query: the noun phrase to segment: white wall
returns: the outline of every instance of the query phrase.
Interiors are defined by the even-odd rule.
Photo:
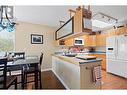
[[[44,58],[43,62],[42,69],[47,69],[52,67],[51,60],[51,55],[54,51],[54,34],[55,28],[41,25],[28,23],[24,22],[17,22],[20,24],[16,26],[15,39],[15,50],[18,51],[25,51],[26,55],[38,55],[38,57],[41,53],[42,51],[44,54]],[[43,44],[31,44],[31,34],[38,34],[43,35]]]

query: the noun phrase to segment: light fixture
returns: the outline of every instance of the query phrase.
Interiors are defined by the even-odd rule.
[[[113,25],[99,20],[93,19],[92,20],[92,26],[100,28],[105,28],[110,26]]]
[[[108,18],[108,21],[110,21],[110,18]]]
[[[92,16],[92,26],[94,26],[100,28],[106,28],[111,26],[117,23],[118,23],[118,19],[117,19],[113,17],[108,15],[101,12],[99,12],[95,14]]]
[[[5,30],[9,32],[12,32],[14,29],[15,24],[16,24],[13,20],[13,6],[0,6],[0,31]]]
[[[104,18],[104,16],[101,17]]]

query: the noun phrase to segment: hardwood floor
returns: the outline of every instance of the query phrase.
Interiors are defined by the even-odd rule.
[[[127,79],[122,77],[111,74],[110,73],[106,73],[106,71],[102,70],[102,89],[110,89],[108,90],[113,89],[127,89]],[[46,72],[42,72],[42,85],[43,89],[65,89],[63,85],[62,84],[54,74],[52,71],[44,71]]]
[[[121,78],[123,77],[118,76],[108,73],[105,72],[107,71],[102,70],[102,89],[105,89],[103,90],[108,89],[108,90],[115,89],[121,89],[119,90],[123,89],[127,89],[127,79],[125,78]],[[54,89],[65,89],[65,88],[55,75],[52,71],[46,71],[42,72],[42,89],[46,90],[47,89],[51,89],[49,90]],[[34,89],[33,86],[34,88],[34,83],[31,83],[27,84],[26,90],[27,89]],[[32,80],[33,78],[29,79],[27,80]],[[18,89],[21,89],[19,85]]]
[[[127,89],[127,79],[119,76],[108,73],[105,72],[107,71],[102,71],[102,83],[103,81],[102,89],[110,89],[108,90],[113,89],[123,89],[121,90],[126,89]]]
[[[43,72],[42,73],[42,79],[41,77],[42,81],[42,88],[43,90],[50,89],[55,89],[53,90],[58,89],[56,90],[60,89],[61,90],[66,88],[63,86],[63,85],[58,79],[52,71],[45,71]],[[30,89],[34,89],[34,82],[30,82],[32,83],[27,83],[27,86],[26,84],[25,89],[32,90]],[[29,76],[28,81],[31,81],[35,78],[32,77],[30,78]],[[20,83],[21,79],[21,76],[18,76],[18,80]],[[21,84],[18,84],[18,89],[21,89]],[[13,86],[9,89],[14,89],[14,86]]]
[[[55,75],[52,71],[44,71],[46,72],[42,72],[42,89],[65,89],[65,88]]]

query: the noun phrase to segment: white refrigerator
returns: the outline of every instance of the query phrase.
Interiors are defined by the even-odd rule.
[[[127,78],[127,35],[122,35],[118,36],[108,37],[106,40],[106,53],[107,65],[106,63],[107,72],[109,72],[123,77]]]

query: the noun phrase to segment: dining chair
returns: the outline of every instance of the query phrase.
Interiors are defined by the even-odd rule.
[[[10,56],[12,53],[12,59],[14,60],[7,60],[9,61],[13,61],[21,59],[25,59],[25,52],[9,52]],[[22,66],[20,65],[14,65],[16,66],[8,67],[8,71],[11,76],[11,74],[12,71],[17,71],[22,69]],[[11,58],[10,57],[10,59],[11,59]]]
[[[14,52],[14,59],[25,59],[25,52]]]
[[[34,76],[33,74],[35,73],[35,67],[31,65],[27,68],[23,69],[24,85],[25,84],[32,82],[35,82],[35,79],[34,80],[34,81],[28,81],[28,79],[26,78],[32,77],[36,78]],[[38,79],[40,80],[38,80],[40,83],[40,90],[42,87],[41,74],[41,67],[43,58],[43,54],[42,52],[39,60],[39,62],[37,72],[38,72],[38,76],[39,78]],[[31,76],[31,74],[32,74],[32,75]]]
[[[1,58],[0,61],[0,89],[7,89],[12,85],[14,84],[15,85],[15,89],[17,89],[17,76],[7,76],[7,58]]]

